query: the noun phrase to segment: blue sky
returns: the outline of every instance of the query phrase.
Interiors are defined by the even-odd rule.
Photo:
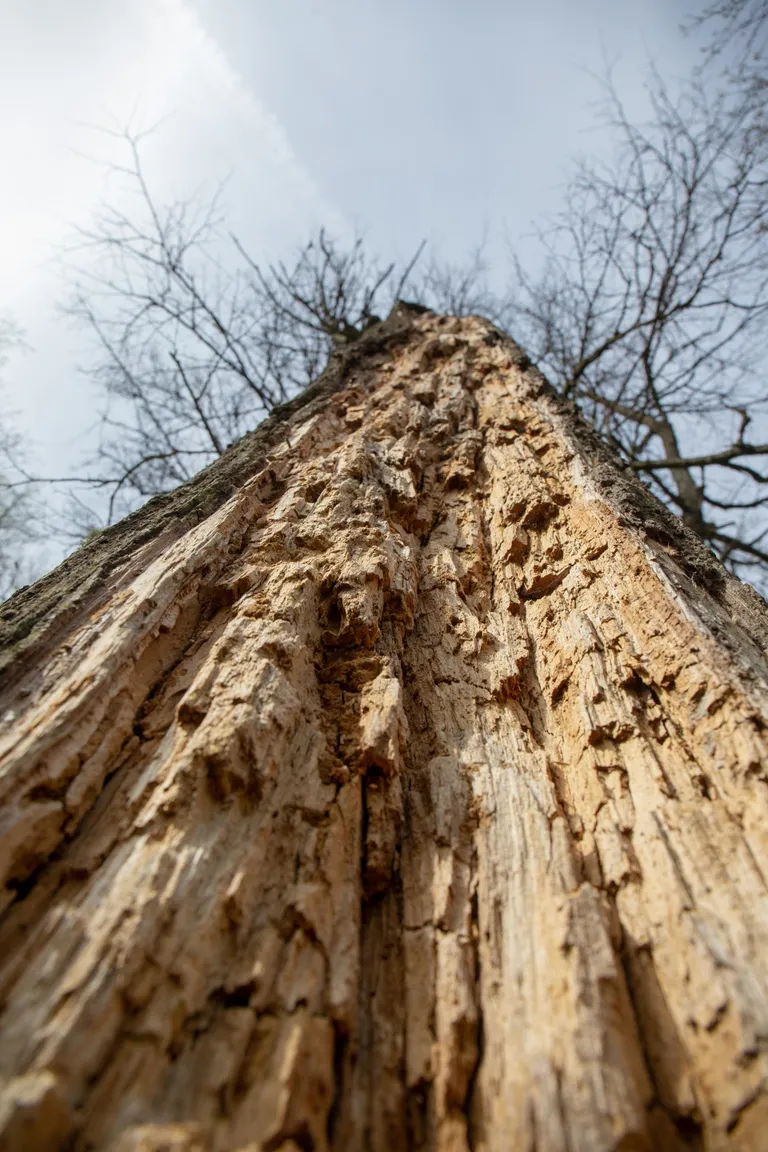
[[[163,122],[148,142],[145,161],[159,198],[212,189],[227,176],[225,199],[231,223],[255,256],[287,256],[320,223],[341,234],[359,228],[382,256],[408,256],[424,237],[447,259],[462,259],[485,234],[496,277],[504,276],[505,236],[516,242],[544,212],[556,210],[568,161],[577,152],[605,150],[609,140],[595,125],[596,77],[609,59],[631,116],[644,114],[643,77],[650,57],[670,81],[690,71],[697,47],[677,29],[692,5],[675,0],[645,0],[641,5],[605,0],[473,0],[120,0],[0,0],[3,34],[0,44],[0,154],[4,159],[0,193],[0,311],[11,313],[27,332],[28,352],[14,355],[4,372],[3,405],[30,441],[30,462],[42,472],[61,474],[75,470],[92,447],[99,402],[91,384],[77,369],[87,356],[85,339],[56,313],[65,290],[54,256],[75,225],[86,223],[100,197],[120,194],[103,169],[115,147],[97,126]]]

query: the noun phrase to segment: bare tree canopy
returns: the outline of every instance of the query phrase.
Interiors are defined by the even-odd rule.
[[[523,342],[551,380],[624,460],[732,569],[764,587],[768,574],[768,407],[762,334],[768,306],[768,230],[766,140],[752,102],[734,98],[733,79],[713,85],[699,73],[677,98],[653,74],[649,123],[633,124],[609,81],[604,110],[617,147],[610,163],[581,160],[568,183],[562,211],[539,231],[544,259],[531,266],[515,261],[516,287],[506,295],[489,290],[483,245],[465,265],[423,259],[423,244],[407,263],[380,262],[358,236],[345,244],[322,229],[287,263],[261,264],[227,230],[220,198],[159,203],[142,166],[142,135],[120,133],[127,161],[115,169],[129,196],[104,206],[67,255],[78,282],[70,311],[89,328],[97,344],[92,370],[105,399],[101,444],[87,474],[76,477],[70,509],[80,535],[189,479],[323,370],[334,350],[354,341],[402,296],[455,315],[482,314]],[[713,5],[701,19],[741,36],[759,25],[757,5]],[[97,514],[87,492],[94,487],[107,497]]]
[[[620,146],[611,164],[582,161],[569,185],[564,209],[540,235],[549,257],[543,274],[534,278],[518,265],[518,331],[536,360],[564,395],[570,396],[625,460],[721,557],[739,571],[757,576],[768,561],[768,485],[764,329],[768,300],[768,205],[763,191],[766,173],[761,142],[745,133],[750,111],[732,107],[726,94],[709,97],[702,83],[692,83],[676,101],[657,77],[651,87],[652,119],[645,127],[630,122],[614,89],[608,86],[607,112]]]
[[[764,0],[716,0],[690,22],[688,26],[709,31],[710,38],[706,51],[708,58],[715,58],[730,50],[735,54],[738,66],[747,70],[764,61],[768,34],[768,3]]]
[[[259,265],[235,237],[227,237],[217,197],[207,204],[192,199],[161,206],[154,199],[142,166],[139,135],[122,134],[129,160],[116,171],[127,180],[136,205],[134,212],[106,203],[88,228],[80,229],[69,258],[77,267],[77,286],[70,312],[86,323],[98,342],[94,374],[112,406],[106,411],[94,485],[109,489],[109,520],[141,499],[171,488],[188,479],[249,430],[275,406],[304,387],[323,370],[333,349],[353,340],[390,308],[406,287],[416,257],[403,268],[370,260],[359,237],[344,248],[322,229],[300,252],[293,264]],[[237,258],[233,266],[231,249],[222,260],[222,244],[233,245]]]
[[[768,125],[766,103],[768,92],[768,0],[715,0],[699,15],[689,21],[684,30],[704,35],[703,62],[699,71],[708,84],[726,82],[731,98],[747,116],[744,133],[765,143],[768,139]]]
[[[29,487],[25,484],[19,484],[15,476],[12,462],[20,447],[19,436],[6,424],[0,422],[0,602],[25,580],[28,566],[25,549],[34,537],[30,522],[30,498]]]
[[[35,570],[29,549],[39,537],[39,511],[35,503],[35,485],[29,481],[21,469],[24,447],[21,436],[15,428],[11,418],[6,411],[0,409],[0,601],[4,600],[11,592],[33,576]],[[22,342],[20,331],[8,317],[0,316],[0,369],[5,365],[10,349]]]

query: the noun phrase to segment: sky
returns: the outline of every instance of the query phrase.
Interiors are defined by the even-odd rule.
[[[424,238],[447,260],[461,260],[485,235],[495,275],[502,276],[508,238],[517,243],[545,213],[555,211],[570,158],[609,147],[605,132],[595,127],[596,78],[610,61],[630,117],[642,116],[645,106],[643,83],[650,58],[671,82],[689,72],[698,49],[678,28],[697,0],[645,0],[641,3],[585,0],[343,0],[0,0],[0,315],[9,315],[25,330],[26,350],[15,352],[3,371],[2,411],[15,413],[16,426],[28,441],[28,465],[40,474],[69,475],[93,450],[100,398],[81,369],[88,357],[88,339],[59,311],[69,292],[60,257],[78,225],[86,225],[99,202],[122,194],[106,166],[119,157],[118,144],[104,129],[158,125],[147,141],[143,159],[158,199],[213,192],[223,179],[228,224],[257,258],[286,258],[321,223],[340,236],[359,230],[381,256],[407,258]]]

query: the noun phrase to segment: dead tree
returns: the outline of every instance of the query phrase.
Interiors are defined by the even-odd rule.
[[[588,419],[633,469],[735,572],[759,584],[768,572],[768,491],[764,333],[768,309],[768,214],[765,136],[756,131],[754,110],[728,88],[718,91],[708,76],[695,79],[674,99],[657,76],[650,86],[652,113],[648,124],[631,123],[613,86],[607,84],[605,117],[617,140],[617,154],[607,163],[581,162],[568,186],[563,209],[540,235],[549,255],[544,274],[531,277],[519,268],[517,333],[561,393],[574,399]]]
[[[0,602],[23,582],[26,568],[25,549],[35,541],[37,516],[30,493],[31,485],[18,482],[14,464],[17,452],[21,451],[20,439],[13,429],[5,425],[0,415]]]
[[[377,1150],[762,1150],[768,1121],[768,876],[766,606],[624,468],[507,337],[481,319],[456,320],[403,306],[335,357],[324,376],[192,481],[103,532],[36,585],[3,606],[0,981],[0,1146],[5,1150]]]
[[[101,444],[91,470],[68,485],[78,499],[72,518],[81,535],[186,480],[321,372],[331,351],[355,340],[403,294],[453,316],[476,312],[515,332],[563,395],[573,398],[602,437],[732,570],[763,587],[768,580],[768,486],[763,334],[768,308],[768,229],[765,134],[757,130],[755,108],[699,76],[674,100],[657,77],[652,84],[652,115],[648,125],[631,123],[609,83],[606,113],[618,149],[611,163],[583,162],[569,183],[563,210],[541,236],[549,260],[541,276],[519,269],[516,299],[489,291],[482,245],[464,267],[436,262],[415,268],[421,250],[402,268],[372,260],[359,239],[347,247],[322,231],[302,248],[293,264],[260,265],[235,238],[235,263],[222,245],[222,222],[216,202],[194,199],[163,205],[155,198],[142,166],[139,137],[123,134],[127,162],[115,170],[134,198],[107,203],[77,239],[84,252],[73,310],[97,341],[92,371],[107,403]]]
[[[28,579],[35,568],[34,549],[44,533],[44,518],[37,495],[36,486],[25,473],[23,466],[25,447],[23,438],[14,425],[13,414],[9,414],[2,403],[0,407],[0,602]],[[4,367],[10,352],[15,348],[24,347],[23,337],[18,327],[7,317],[0,314],[0,372]]]
[[[111,176],[124,182],[123,193],[104,203],[87,226],[77,228],[63,259],[74,290],[66,311],[89,331],[95,348],[89,371],[105,400],[99,448],[86,474],[68,481],[106,496],[99,511],[86,505],[72,508],[74,524],[85,530],[110,523],[151,496],[172,489],[186,481],[257,424],[271,409],[304,388],[322,372],[332,351],[355,340],[403,295],[423,246],[400,268],[393,262],[381,264],[366,251],[360,236],[343,245],[321,228],[300,250],[292,263],[259,264],[236,238],[226,234],[218,195],[159,203],[152,191],[141,160],[142,134],[116,133],[125,150],[125,163],[111,166]]]

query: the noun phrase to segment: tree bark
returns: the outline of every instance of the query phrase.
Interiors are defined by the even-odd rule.
[[[768,1148],[768,877],[766,607],[757,595],[728,576],[699,541],[619,466],[510,341],[481,319],[450,320],[403,306],[336,359],[326,376],[193,482],[108,531],[0,612],[4,638],[0,847],[4,910],[0,923],[0,1150],[153,1150],[539,1152]]]

